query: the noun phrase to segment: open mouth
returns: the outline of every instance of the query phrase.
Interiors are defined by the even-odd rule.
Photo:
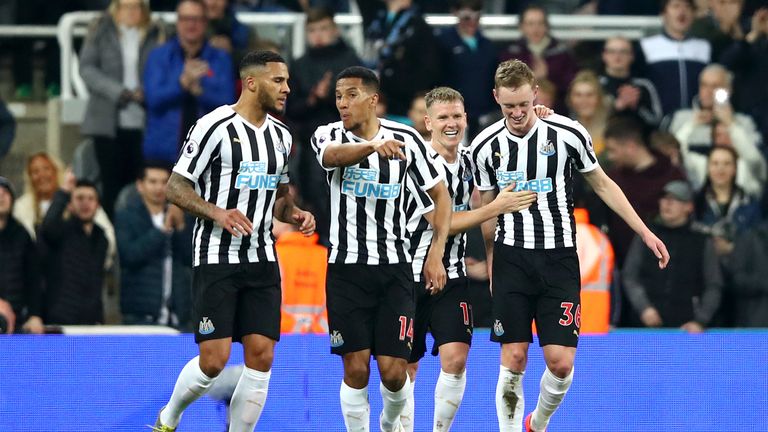
[[[445,131],[444,134],[445,135],[452,138],[458,136],[459,132],[457,131]]]
[[[522,122],[525,117],[525,115],[522,115],[518,117],[512,116],[509,117],[512,121],[518,123]]]

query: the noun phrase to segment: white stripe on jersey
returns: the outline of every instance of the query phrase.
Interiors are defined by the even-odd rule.
[[[341,121],[318,127],[311,142],[320,164],[327,172],[327,179],[330,189],[331,218],[329,263],[365,264],[372,265],[411,262],[406,235],[405,200],[406,176],[411,177],[421,190],[428,190],[443,179],[427,152],[427,147],[414,128],[392,121],[379,118],[380,128],[374,140],[394,139],[405,143],[406,161],[381,159],[375,151],[359,163],[348,167],[329,168],[322,165],[322,159],[328,144],[341,145],[366,141],[345,130]]]
[[[292,142],[290,131],[284,124],[269,115],[259,128],[245,120],[229,106],[225,105],[200,118],[189,131],[173,171],[195,183],[195,190],[204,199],[222,209],[238,209],[253,222],[253,234],[249,236],[234,237],[212,221],[197,219],[193,233],[194,255],[194,265],[225,263],[247,263],[277,260],[271,231],[274,205],[278,186],[289,182],[287,160],[291,150]]]
[[[470,149],[466,147],[460,147],[458,152],[457,159],[454,163],[448,163],[443,157],[436,154],[434,159],[441,164],[446,178],[446,182],[452,202],[452,212],[466,211],[470,210],[470,204],[474,183],[472,175],[473,171]],[[411,239],[410,251],[413,257],[412,268],[415,282],[420,282],[423,266],[433,235],[433,229],[423,216],[432,209],[421,209],[408,215],[409,219],[407,226],[409,235]],[[453,279],[466,276],[466,267],[464,262],[466,247],[466,233],[460,233],[447,239],[443,261],[449,279]],[[408,209],[422,205],[415,192],[409,194]]]
[[[530,131],[524,137],[518,137],[510,133],[502,119],[485,129],[476,137],[471,146],[472,156],[475,167],[475,180],[479,191],[499,190],[512,183],[516,184],[515,190],[529,189],[538,192],[538,199],[530,208],[519,212],[505,214],[497,223],[495,240],[507,245],[533,249],[549,249],[575,246],[575,221],[573,217],[573,168],[584,174],[599,167],[589,134],[578,122],[559,115],[552,115],[544,119],[538,119]]]

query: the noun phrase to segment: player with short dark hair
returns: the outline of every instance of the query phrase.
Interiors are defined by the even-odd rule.
[[[184,409],[206,391],[227,363],[233,340],[243,343],[245,367],[231,400],[230,431],[253,431],[266,400],[275,343],[279,340],[281,291],[280,276],[271,229],[273,218],[296,225],[305,236],[313,234],[315,222],[312,215],[296,206],[288,186],[288,159],[292,143],[290,131],[285,125],[270,114],[283,111],[289,91],[287,66],[280,55],[267,51],[256,51],[246,55],[239,66],[243,90],[236,104],[222,106],[199,119],[188,133],[168,185],[167,196],[170,201],[197,217],[194,229],[193,318],[200,321],[194,335],[201,355],[193,359],[182,369],[168,404],[159,412],[155,431],[170,432],[175,430]]]
[[[350,67],[339,73],[336,82],[336,105],[342,120],[318,128],[310,142],[319,162],[327,172],[331,204],[330,249],[326,288],[331,352],[343,356],[344,378],[339,392],[346,429],[357,431],[369,429],[368,383],[371,355],[375,355],[381,377],[380,391],[385,404],[379,420],[382,431],[401,430],[400,418],[410,387],[406,369],[413,341],[414,291],[406,233],[405,198],[406,178],[412,179],[418,189],[427,193],[436,205],[433,220],[434,234],[430,252],[425,261],[424,272],[427,288],[437,293],[445,286],[446,275],[442,260],[451,217],[450,198],[441,173],[428,153],[427,147],[414,128],[376,117],[379,84],[376,75],[365,67]]]
[[[492,202],[499,190],[514,184],[514,190],[530,190],[537,193],[537,200],[527,209],[500,217],[497,224],[490,222],[483,225],[493,290],[493,328],[491,339],[501,344],[501,367],[496,392],[497,415],[501,432],[520,431],[524,406],[522,381],[527,361],[528,346],[532,340],[531,322],[535,319],[547,366],[542,377],[537,407],[525,420],[526,431],[543,431],[570,387],[580,324],[580,275],[576,245],[572,195],[575,170],[580,172],[600,198],[631,226],[658,259],[661,269],[667,265],[669,256],[665,246],[646,226],[634,210],[619,187],[600,168],[588,133],[578,122],[556,114],[541,120],[532,109],[537,93],[536,79],[530,68],[517,59],[500,63],[496,71],[494,95],[504,117],[480,133],[472,143],[472,157],[476,171],[475,177],[484,205]]]

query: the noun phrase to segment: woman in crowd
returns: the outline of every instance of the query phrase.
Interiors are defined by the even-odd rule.
[[[137,178],[142,166],[142,151],[143,131],[145,126],[144,97],[140,78],[148,53],[163,40],[161,27],[150,21],[149,3],[144,0],[112,0],[106,12],[93,23],[82,49],[80,64],[80,73],[90,93],[87,109],[81,128],[83,134],[93,138],[96,155],[100,168],[102,187],[102,207],[111,216],[114,202],[121,188]]]

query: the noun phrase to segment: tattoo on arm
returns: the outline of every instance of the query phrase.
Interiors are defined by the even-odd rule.
[[[202,219],[213,220],[213,214],[217,207],[206,201],[197,194],[191,181],[176,173],[172,173],[167,185],[167,197],[169,201],[195,216]]]

